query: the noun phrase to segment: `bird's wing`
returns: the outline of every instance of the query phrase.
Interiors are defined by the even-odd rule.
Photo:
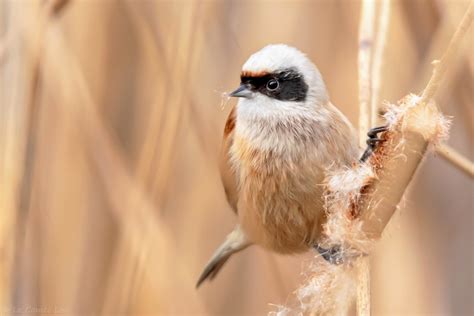
[[[238,188],[238,184],[236,176],[234,171],[232,168],[230,160],[230,150],[234,140],[235,128],[236,121],[235,106],[231,111],[228,117],[225,125],[222,146],[222,150],[220,160],[220,169],[221,177],[228,202],[233,209],[236,214],[237,212]]]

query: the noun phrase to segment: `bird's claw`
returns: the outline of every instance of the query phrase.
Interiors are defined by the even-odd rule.
[[[318,244],[315,248],[324,259],[330,263],[335,265],[339,265],[343,263],[344,263],[344,259],[343,252],[341,248],[341,246],[334,246],[328,249],[320,247]]]
[[[377,146],[380,142],[384,141],[383,139],[378,137],[378,134],[384,132],[388,130],[388,125],[383,125],[385,126],[376,127],[371,129],[367,134],[368,138],[366,142],[368,146],[360,159],[361,162],[365,162],[372,154]]]
[[[357,250],[350,248],[344,248],[340,245],[333,246],[329,248],[324,248],[319,245],[313,246],[323,258],[328,262],[334,265],[339,265],[352,262],[352,260],[365,256],[367,256],[367,253],[361,252]]]

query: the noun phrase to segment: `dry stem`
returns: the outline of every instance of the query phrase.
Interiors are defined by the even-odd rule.
[[[371,301],[370,279],[370,262],[369,257],[363,257],[359,259],[357,287],[357,313],[359,316],[366,315],[371,315],[371,309],[370,305]]]
[[[385,54],[385,49],[388,36],[388,31],[390,19],[391,0],[383,0],[381,3],[377,34],[374,49],[372,69],[372,78],[371,82],[372,86],[371,97],[371,127],[378,125],[377,119],[379,114],[380,90],[382,80],[383,58]]]
[[[363,146],[365,142],[365,136],[370,126],[372,99],[373,95],[372,84],[372,52],[374,35],[375,5],[374,1],[365,0],[362,4],[362,8],[359,29],[359,84],[359,143]],[[357,311],[359,316],[366,315],[370,315],[370,277],[368,261],[360,260],[359,279],[357,291]]]
[[[436,147],[436,152],[447,161],[472,178],[474,178],[474,164],[465,157],[458,152],[447,144],[441,144]]]
[[[359,77],[359,102],[360,106],[359,111],[359,140],[362,146],[365,144],[365,140],[366,134],[369,128],[371,112],[370,113],[371,97],[371,73],[372,47],[374,35],[374,23],[375,1],[363,1],[359,30],[359,53],[358,57]]]
[[[379,238],[394,212],[424,155],[430,141],[435,141],[439,132],[441,119],[437,108],[433,103],[425,104],[419,102],[420,98],[416,96],[409,96],[399,105],[399,116],[394,123],[390,126],[391,130],[386,136],[386,142],[380,146],[370,162],[376,171],[376,177],[372,180],[372,184],[364,189],[365,196],[357,207],[360,209],[362,224],[362,232],[370,239],[374,240]]]
[[[377,35],[375,39],[375,45],[372,44],[374,36],[374,22],[375,2],[365,0],[362,5],[362,12],[360,21],[359,34],[359,98],[360,102],[359,129],[359,140],[362,146],[365,141],[365,136],[370,126],[375,126],[378,114],[378,106],[380,90],[383,59],[389,21],[390,15],[390,0],[383,0],[380,9],[381,13],[378,20]],[[359,315],[370,315],[370,268],[368,259],[362,259],[359,263],[359,275],[357,295],[357,311]]]
[[[403,194],[423,156],[429,143],[435,140],[440,131],[439,120],[440,115],[437,108],[431,101],[437,90],[444,74],[458,49],[462,39],[473,19],[473,6],[472,1],[469,8],[457,29],[442,59],[436,63],[432,76],[422,94],[421,98],[411,96],[402,103],[401,110],[402,115],[397,122],[391,126],[392,131],[388,136],[388,140],[371,161],[377,170],[378,177],[370,188],[370,193],[359,206],[362,211],[363,231],[371,238],[378,238],[393,214]],[[371,206],[376,203],[377,207],[370,212]]]
[[[474,3],[472,0],[467,11],[457,29],[445,53],[440,61],[433,62],[434,66],[433,73],[428,84],[424,90],[422,94],[422,98],[420,103],[426,103],[433,98],[450,64],[456,53],[457,53],[462,42],[461,40],[464,36],[473,20],[474,14],[474,8],[473,10]]]

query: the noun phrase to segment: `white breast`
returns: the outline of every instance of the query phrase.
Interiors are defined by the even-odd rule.
[[[264,96],[258,96],[253,99],[241,99],[238,104],[237,109],[236,135],[246,140],[250,146],[260,150],[271,150],[277,153],[287,155],[289,158],[302,155],[313,160],[325,168],[334,162],[338,165],[351,163],[357,160],[359,153],[356,135],[350,123],[345,116],[329,103],[323,106],[299,102],[278,101]]]

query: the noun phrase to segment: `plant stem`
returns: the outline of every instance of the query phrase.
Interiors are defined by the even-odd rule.
[[[374,34],[374,23],[375,1],[365,0],[362,4],[362,8],[359,29],[359,51],[358,58],[359,80],[359,141],[362,147],[365,145],[365,140],[366,134],[369,129],[370,119],[371,113],[370,109],[371,101],[371,67],[372,53]]]
[[[440,156],[466,174],[472,178],[474,178],[474,164],[465,157],[458,152],[447,144],[442,144],[436,147],[436,151]]]
[[[383,0],[381,3],[377,34],[375,42],[372,69],[372,78],[371,85],[372,83],[371,100],[371,127],[375,127],[379,124],[377,121],[380,105],[380,90],[382,79],[383,58],[384,56],[386,44],[388,36],[388,31],[390,19],[391,7],[391,0]]]
[[[461,41],[471,24],[474,16],[474,1],[471,1],[469,7],[450,42],[441,60],[433,62],[434,66],[433,73],[429,81],[422,94],[422,99],[420,103],[426,103],[434,97],[443,78],[451,62],[455,55],[458,51],[462,41]]]

